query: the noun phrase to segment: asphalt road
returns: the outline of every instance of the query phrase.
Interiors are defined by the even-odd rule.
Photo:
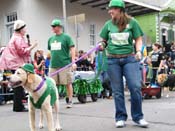
[[[115,128],[114,115],[114,107],[113,100],[105,99],[100,99],[96,102],[91,102],[91,98],[88,98],[88,102],[85,104],[80,104],[75,97],[74,100],[74,104],[72,109],[66,109],[65,99],[60,99],[60,121],[64,131],[175,131],[175,92],[168,92],[169,97],[166,97],[167,91],[161,99],[154,98],[147,100],[143,100],[143,111],[145,115],[145,119],[150,123],[149,128],[142,128],[135,126],[131,119],[130,112],[130,107],[129,96],[126,92],[126,104],[129,117],[126,123],[127,124],[125,128]],[[12,104],[7,104],[0,107],[0,131],[30,131],[29,125],[28,114],[27,112],[12,112]],[[36,123],[37,131],[47,131],[47,127],[45,123],[45,129],[38,129],[39,110],[37,110],[36,117]]]

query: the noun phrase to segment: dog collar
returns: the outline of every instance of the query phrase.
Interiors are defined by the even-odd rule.
[[[37,92],[40,88],[41,90],[41,88],[44,84],[46,79],[44,77],[43,79],[38,86],[33,92]]]

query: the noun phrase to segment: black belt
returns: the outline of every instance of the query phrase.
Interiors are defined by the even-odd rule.
[[[130,56],[134,56],[136,54],[118,54],[112,55],[114,54],[108,54],[107,57],[110,58],[124,58]]]

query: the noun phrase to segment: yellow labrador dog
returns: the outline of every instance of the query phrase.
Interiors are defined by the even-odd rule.
[[[9,81],[11,84],[13,86],[21,84],[29,93],[30,94],[29,105],[29,115],[30,125],[31,131],[36,131],[35,126],[35,109],[41,109],[39,125],[39,128],[43,128],[44,127],[43,122],[43,116],[44,112],[47,120],[48,131],[59,131],[62,129],[60,125],[59,118],[59,98],[57,89],[54,80],[50,78],[47,78],[45,79],[38,75],[34,73],[34,68],[32,64],[25,64],[24,66],[16,70],[15,74],[11,75],[9,79]],[[54,129],[54,125],[52,111],[52,105],[54,106],[56,114],[55,127]]]

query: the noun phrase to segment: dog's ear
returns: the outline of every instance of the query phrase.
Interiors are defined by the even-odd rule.
[[[29,75],[28,73],[28,77],[27,80],[29,84],[30,82],[30,84],[34,82],[34,79],[35,75],[30,73]]]
[[[162,82],[161,81],[162,75],[160,73],[157,77],[158,83]]]

